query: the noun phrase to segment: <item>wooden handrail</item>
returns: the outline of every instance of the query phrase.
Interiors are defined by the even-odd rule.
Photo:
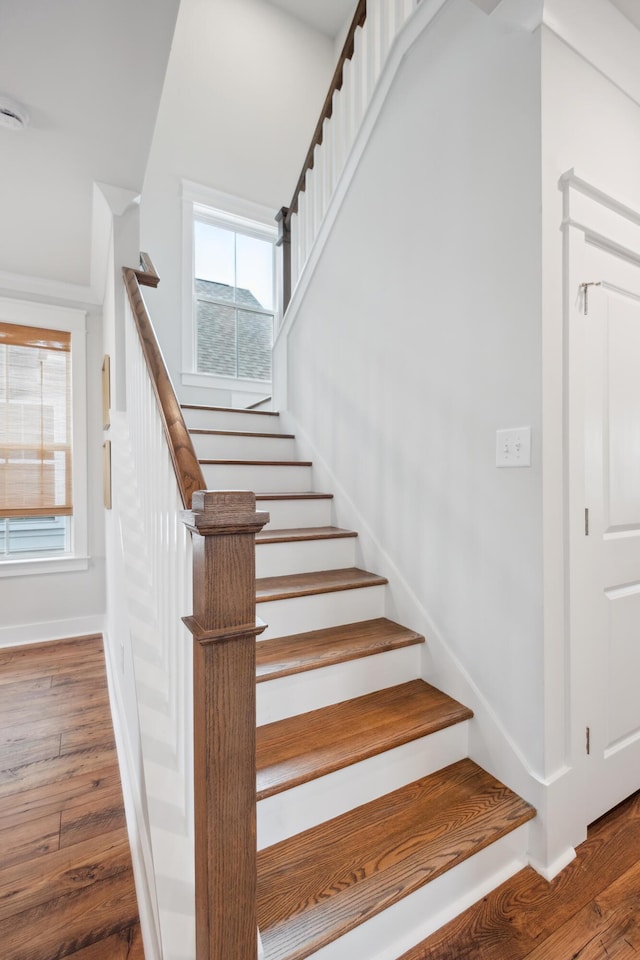
[[[196,960],[256,960],[257,948],[256,888],[257,878],[256,821],[256,729],[255,638],[265,627],[256,623],[255,560],[255,534],[268,522],[269,514],[255,511],[255,494],[243,491],[201,491],[194,493],[193,510],[183,516],[193,538],[193,616],[183,619],[193,636],[194,706],[194,760]]]
[[[367,0],[359,0],[351,23],[317,123],[289,206],[281,208],[276,217],[279,228],[277,246],[283,246],[283,282],[282,287],[283,311],[286,310],[291,297],[291,249],[290,245],[291,229],[291,218],[298,209],[299,195],[305,188],[306,177],[309,170],[314,167],[314,149],[323,142],[323,122],[332,116],[334,93],[342,88],[345,63],[352,58],[354,51],[356,30],[365,23],[367,12]]]
[[[299,194],[304,189],[307,172],[314,167],[314,151],[316,146],[322,143],[324,121],[332,116],[333,108],[333,94],[342,88],[345,63],[353,57],[356,30],[365,23],[367,12],[367,0],[359,0],[341,52],[337,66],[333,76],[308,150],[286,216],[289,224],[293,213],[297,212]]]
[[[193,492],[206,489],[206,483],[187,428],[142,296],[140,284],[157,287],[159,279],[147,254],[141,254],[141,269],[123,268],[123,275],[142,349],[157,401],[183,504],[186,509],[191,508]]]

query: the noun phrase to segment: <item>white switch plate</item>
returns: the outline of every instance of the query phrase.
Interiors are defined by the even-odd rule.
[[[496,467],[529,467],[531,463],[531,427],[526,427],[505,429],[496,431]]]

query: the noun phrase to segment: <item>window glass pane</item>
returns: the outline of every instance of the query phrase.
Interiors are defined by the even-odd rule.
[[[195,279],[210,281],[215,288],[214,296],[219,300],[234,301],[235,285],[235,235],[233,231],[199,221],[194,221]]]
[[[54,509],[58,515],[71,514],[71,364],[69,335],[39,328],[0,323],[0,353],[3,362],[4,376],[0,390],[0,515],[5,516],[47,515]]]
[[[236,377],[236,327],[235,308],[198,299],[197,305],[197,372]]]
[[[237,259],[236,282],[238,289],[238,301],[240,305],[257,306],[269,311],[273,311],[273,244],[268,241],[237,234]]]
[[[273,332],[273,316],[261,314],[239,309],[237,322],[238,350],[238,376],[247,378],[267,381],[271,379],[271,359]]]
[[[23,554],[48,554],[65,552],[67,544],[67,538],[69,519],[63,516],[57,517],[44,517],[11,518],[6,521],[6,533],[2,530],[4,544],[3,548],[7,555],[13,556]]]

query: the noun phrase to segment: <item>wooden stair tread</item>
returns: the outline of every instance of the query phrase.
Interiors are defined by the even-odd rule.
[[[264,529],[256,534],[256,544],[292,542],[330,539],[351,538],[356,538],[358,532],[331,526],[324,527],[312,527],[277,529]]]
[[[256,501],[273,500],[301,500],[306,499],[310,500],[319,499],[333,499],[333,494],[329,493],[323,493],[312,491],[307,491],[303,492],[276,492],[256,493]]]
[[[257,415],[261,415],[275,417],[279,417],[279,412],[275,411],[264,411],[253,409],[240,408],[183,403],[180,409],[195,410],[202,410],[218,412]]]
[[[210,465],[234,465],[257,466],[272,466],[279,467],[283,466],[298,467],[311,467],[313,462],[309,461],[289,460],[291,461],[281,460],[258,460],[236,459],[210,459],[199,459],[199,464]]]
[[[260,800],[422,737],[473,717],[472,711],[421,679],[412,681],[258,727],[257,732],[257,795]]]
[[[384,618],[360,622],[262,641],[257,644],[256,657],[257,682],[295,674],[330,665],[389,651],[410,645],[424,642],[424,636]]]
[[[442,874],[536,816],[532,807],[467,758],[258,853],[258,922],[267,960],[301,960]]]
[[[190,434],[200,435],[230,437],[255,438],[280,439],[295,439],[295,435],[291,434],[251,431],[243,431],[216,429],[200,428],[191,428],[189,431]]]
[[[355,568],[343,568],[335,570],[322,571],[262,578],[256,580],[256,603],[297,597],[387,584],[386,578]]]

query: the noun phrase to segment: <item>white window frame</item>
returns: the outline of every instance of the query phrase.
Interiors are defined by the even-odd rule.
[[[73,513],[70,519],[70,537],[69,550],[57,556],[36,556],[5,559],[0,559],[0,578],[84,570],[88,568],[89,560],[87,552],[87,445],[86,388],[86,313],[79,309],[4,298],[0,297],[0,318],[3,322],[69,332],[71,336],[72,402],[72,469]]]
[[[207,221],[214,225],[225,227],[250,236],[271,241],[274,245],[274,337],[281,305],[281,297],[275,245],[277,237],[277,228],[272,210],[259,204],[240,198],[186,180],[182,182],[183,217],[182,348],[182,363],[181,382],[183,386],[229,390],[233,392],[244,391],[263,394],[271,390],[271,381],[199,373],[196,368],[196,303],[194,295],[194,220]]]

